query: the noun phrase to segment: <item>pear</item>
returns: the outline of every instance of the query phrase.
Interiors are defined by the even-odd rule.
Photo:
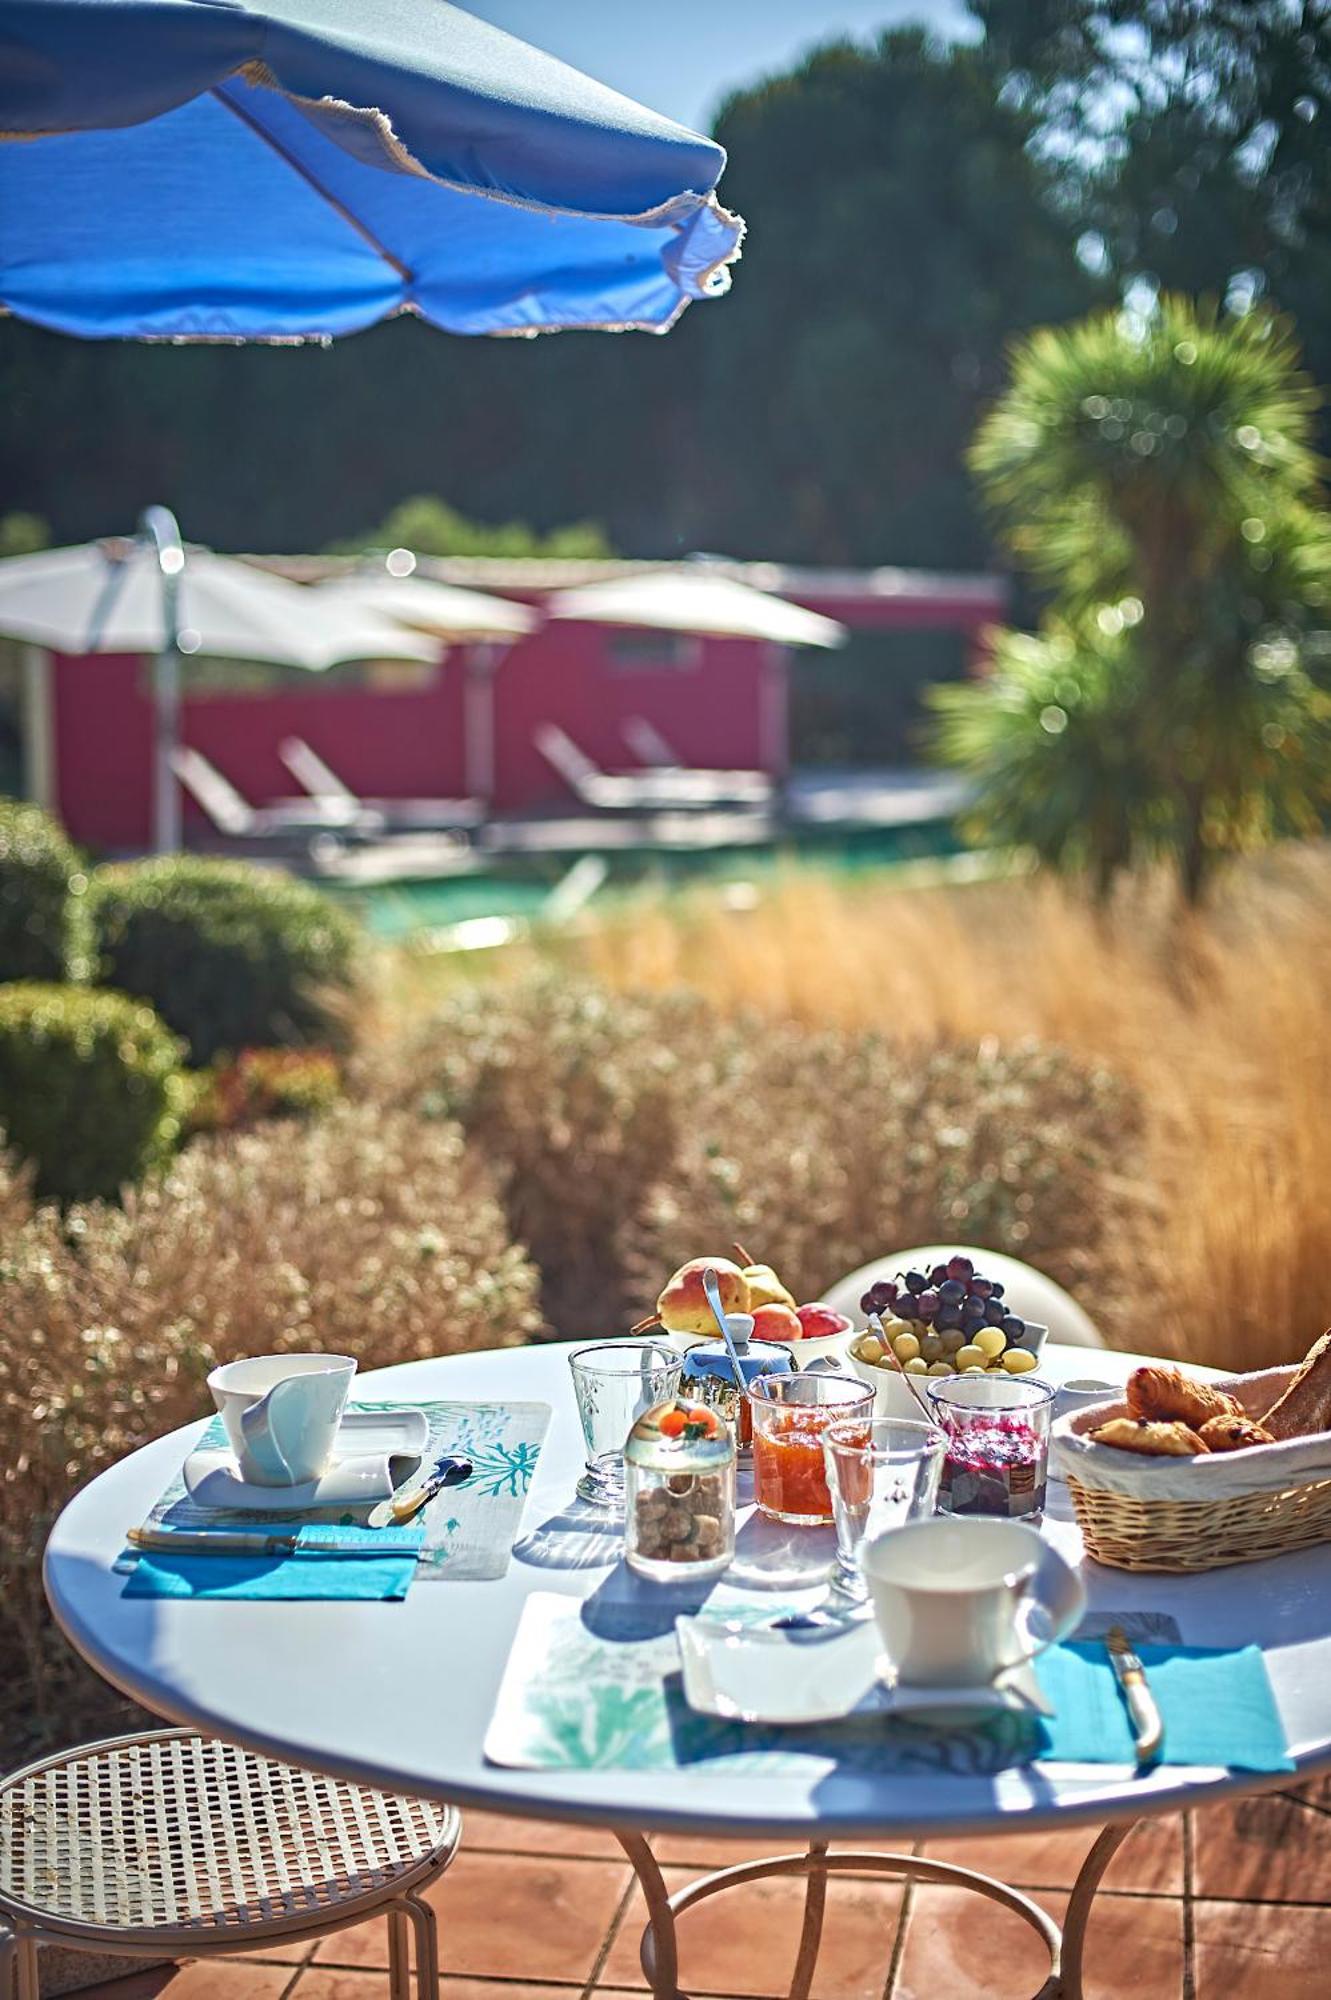
[[[796,1300],[769,1264],[754,1263],[740,1244],[733,1244],[733,1249],[748,1288],[749,1302],[747,1310],[752,1311],[763,1305],[778,1304],[789,1307],[792,1311],[796,1309]]]
[[[641,1334],[658,1325],[670,1333],[720,1336],[703,1288],[703,1273],[709,1266],[714,1270],[723,1311],[728,1314],[748,1311],[749,1291],[743,1274],[736,1264],[725,1258],[704,1257],[689,1260],[673,1274],[658,1297],[655,1313],[631,1328],[633,1334]]]

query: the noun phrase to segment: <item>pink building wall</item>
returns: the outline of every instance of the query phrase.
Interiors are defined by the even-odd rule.
[[[612,769],[636,764],[620,732],[624,720],[639,715],[653,723],[689,765],[781,769],[785,746],[771,719],[784,713],[784,667],[766,646],[739,640],[686,640],[682,665],[623,669],[610,659],[614,632],[604,627],[554,621],[519,643],[502,658],[494,679],[495,808],[504,812],[570,806],[573,797],[533,744],[533,731],[543,721],[555,721],[595,762]],[[443,659],[430,686],[410,691],[320,684],[264,695],[192,695],[182,705],[182,739],[205,755],[250,803],[261,804],[299,792],[277,753],[285,736],[302,736],[359,795],[391,797],[461,796],[467,790],[464,742],[465,655],[456,648]],[[151,755],[150,663],[128,655],[56,659],[53,690],[58,810],[73,838],[95,850],[143,849],[151,843]],[[185,799],[186,826],[203,825],[197,809]]]

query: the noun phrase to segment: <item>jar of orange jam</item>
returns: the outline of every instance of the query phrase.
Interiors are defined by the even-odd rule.
[[[759,1510],[771,1518],[799,1525],[830,1525],[833,1515],[822,1446],[823,1433],[831,1422],[864,1421],[866,1441],[874,1403],[874,1390],[854,1377],[828,1373],[799,1372],[789,1375],[759,1377],[747,1389],[753,1432],[754,1497]]]

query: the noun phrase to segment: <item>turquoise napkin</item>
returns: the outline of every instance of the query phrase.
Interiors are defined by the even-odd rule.
[[[133,1598],[158,1598],[391,1601],[404,1598],[417,1570],[417,1556],[426,1536],[423,1526],[376,1529],[322,1524],[299,1528],[296,1536],[326,1542],[335,1536],[342,1553],[265,1556],[176,1554],[158,1550],[138,1554],[123,1594]]]
[[[1172,1645],[1136,1647],[1164,1723],[1163,1763],[1270,1773],[1294,1770],[1262,1655],[1255,1645],[1223,1651]],[[1104,1644],[1061,1644],[1042,1654],[1035,1664],[1035,1675],[1056,1713],[1041,1724],[1049,1742],[1037,1755],[1059,1761],[1133,1764],[1134,1752],[1130,1722]]]

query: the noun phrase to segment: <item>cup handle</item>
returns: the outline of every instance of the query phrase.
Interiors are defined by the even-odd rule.
[[[1027,1642],[1025,1650],[1016,1652],[1001,1663],[998,1672],[1004,1673],[1031,1662],[1048,1648],[1048,1640],[1037,1638],[1030,1630],[1031,1617],[1040,1609],[1040,1601],[1032,1591],[1036,1573],[1032,1570],[1014,1579],[1011,1586],[1012,1592],[1017,1601],[1016,1627],[1019,1633]]]
[[[244,1441],[256,1464],[273,1484],[289,1486],[295,1484],[291,1469],[278,1441],[274,1424],[275,1413],[285,1394],[296,1385],[289,1380],[275,1384],[258,1402],[240,1410],[240,1423]]]

